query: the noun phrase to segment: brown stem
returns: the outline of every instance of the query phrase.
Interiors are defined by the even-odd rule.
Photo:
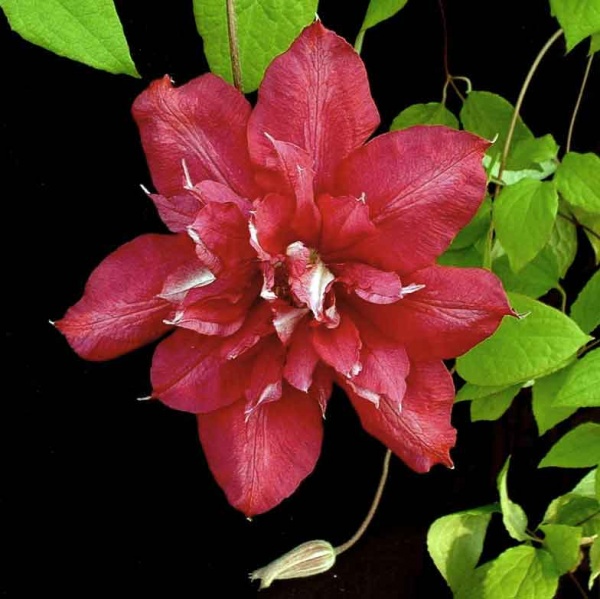
[[[381,476],[378,487],[371,506],[367,515],[357,531],[348,541],[335,548],[336,555],[339,555],[349,549],[360,539],[372,520],[375,514],[380,502],[387,478],[389,470],[389,466],[391,455],[391,451],[388,449],[385,454]]]
[[[560,38],[564,32],[560,29],[551,36],[551,37],[542,48],[536,57],[531,67],[521,88],[513,113],[512,119],[510,123],[502,154],[497,178],[501,181],[503,172],[504,172],[514,132],[524,98],[530,83],[541,61],[554,42]],[[499,191],[499,185],[495,190]]]
[[[242,78],[237,33],[237,25],[235,9],[235,0],[226,0],[228,33],[230,53],[234,86],[241,92],[243,92]]]
[[[572,572],[568,572],[568,575],[570,579],[576,587],[578,590],[582,598],[587,599],[589,599],[587,594],[575,576]]]
[[[589,75],[594,55],[593,53],[589,56],[583,78],[569,126],[565,150],[565,154],[570,151],[574,127],[586,85]]]
[[[600,240],[600,235],[592,229],[581,223],[574,218],[559,212],[558,215],[559,216],[576,226],[580,226],[583,230],[587,232],[594,237]]]

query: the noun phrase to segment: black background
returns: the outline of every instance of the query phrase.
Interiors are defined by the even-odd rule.
[[[150,347],[106,364],[86,363],[77,357],[47,321],[58,318],[79,298],[89,273],[109,252],[140,233],[165,230],[138,184],[150,181],[130,109],[133,100],[152,79],[169,72],[179,84],[207,70],[189,1],[152,3],[138,0],[116,2],[142,80],[110,75],[59,57],[21,40],[0,17],[2,80],[2,179],[5,282],[3,317],[5,346],[2,397],[6,472],[0,498],[6,529],[0,595],[12,597],[253,597],[258,586],[247,581],[247,573],[303,541],[319,537],[340,544],[352,534],[368,510],[379,476],[384,447],[365,434],[341,393],[334,396],[327,415],[325,442],[319,465],[291,499],[251,523],[230,507],[211,477],[197,440],[194,417],[165,409],[159,402],[136,402],[149,392]],[[276,583],[262,598],[450,597],[450,592],[425,553],[426,528],[437,516],[496,500],[494,478],[508,453],[515,453],[511,485],[513,498],[527,508],[535,522],[546,503],[581,475],[535,470],[535,464],[565,427],[537,442],[526,393],[498,423],[469,424],[466,405],[457,406],[453,419],[459,430],[454,472],[437,466],[429,475],[416,475],[395,459],[379,513],[365,537],[326,574],[310,579]],[[495,91],[514,102],[530,63],[557,26],[545,0],[505,0],[501,3],[456,0],[446,2],[451,73],[470,76],[475,89]],[[399,15],[366,34],[363,53],[384,130],[399,111],[413,103],[439,100],[443,83],[443,38],[437,1],[412,0]],[[586,43],[566,56],[562,39],[553,47],[534,80],[523,110],[524,120],[538,135],[551,132],[562,146],[585,65]],[[325,25],[353,41],[368,2],[339,3],[322,0],[319,13]],[[572,149],[580,151],[598,150],[597,94],[590,88],[582,107]],[[511,543],[496,521],[484,554],[490,557]],[[577,275],[566,282],[572,299],[591,264],[585,252]],[[561,597],[575,596],[568,580],[561,585]]]

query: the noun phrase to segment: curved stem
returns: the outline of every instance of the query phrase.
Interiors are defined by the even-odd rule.
[[[579,92],[570,122],[568,132],[565,150],[565,154],[569,152],[571,147],[572,137],[575,123],[578,113],[591,68],[594,55],[593,53],[589,56]]]
[[[572,572],[568,572],[568,575],[572,582],[575,586],[577,589],[579,593],[584,599],[588,599],[588,595]]]
[[[579,222],[575,219],[560,212],[559,211],[558,216],[566,220],[576,226],[579,226],[585,231],[594,237],[600,240],[600,236],[597,232],[583,224]]]
[[[520,91],[509,127],[503,150],[497,179],[501,180],[506,164],[514,132],[524,98],[530,83],[541,61],[549,49],[563,34],[563,30],[559,29],[546,43],[540,51],[532,64]]]
[[[557,283],[555,287],[555,288],[559,293],[561,296],[561,311],[566,314],[567,303],[568,299],[567,294],[565,290],[560,283]]]
[[[336,555],[339,555],[349,549],[360,539],[372,520],[375,514],[380,502],[387,478],[389,470],[389,466],[391,455],[391,451],[388,449],[385,454],[381,477],[371,506],[367,515],[357,531],[348,541],[335,548]]]
[[[237,25],[235,9],[235,0],[226,0],[229,46],[231,59],[233,79],[234,86],[241,92],[243,91],[241,68],[239,53],[239,48],[237,36]]]

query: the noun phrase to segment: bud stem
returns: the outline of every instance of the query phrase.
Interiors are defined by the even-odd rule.
[[[336,555],[339,555],[352,547],[362,536],[371,522],[379,505],[388,476],[391,452],[388,448],[386,452],[383,463],[382,473],[380,479],[379,484],[370,508],[364,520],[354,535],[347,541],[341,545],[335,548]]]

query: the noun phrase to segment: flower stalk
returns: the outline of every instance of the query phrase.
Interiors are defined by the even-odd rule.
[[[275,580],[289,579],[307,577],[326,572],[335,564],[336,557],[354,546],[362,536],[371,522],[378,508],[388,476],[392,452],[388,448],[384,458],[381,477],[372,503],[368,513],[357,531],[348,541],[334,548],[331,544],[323,540],[316,540],[305,542],[276,559],[267,565],[254,571],[250,575],[251,581],[260,580],[260,589],[268,588]]]

